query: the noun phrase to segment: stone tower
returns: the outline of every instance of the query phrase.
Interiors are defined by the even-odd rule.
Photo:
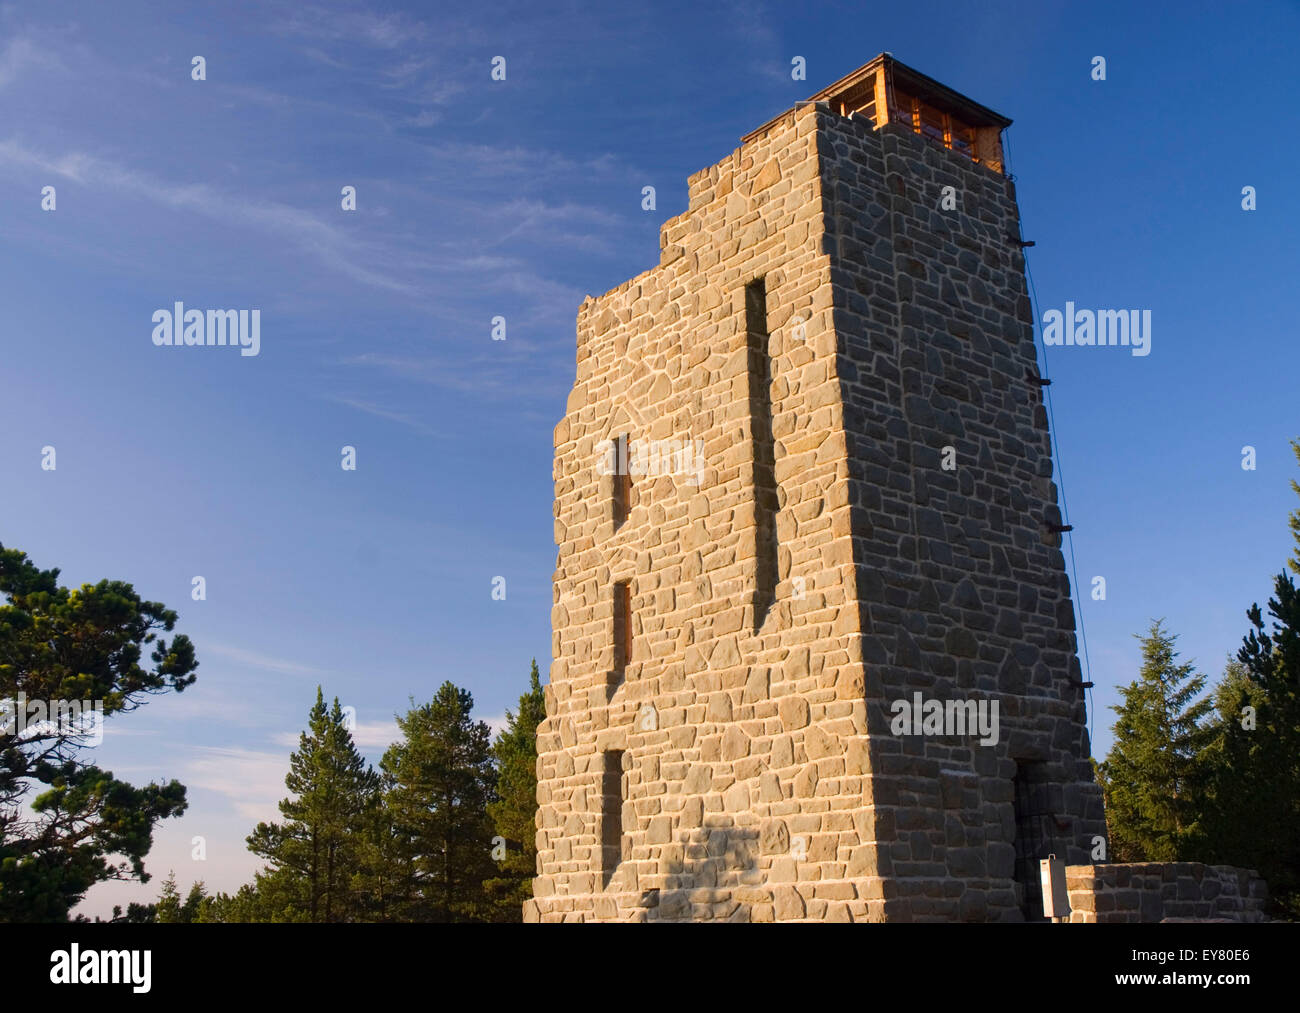
[[[1010,121],[884,55],[756,130],[729,157],[689,178],[689,209],[662,225],[660,264],[578,309],[576,382],[554,435],[555,539],[552,664],[539,746],[538,874],[527,920],[1015,920],[1038,916],[1038,857],[1084,863],[1106,826],[1090,767],[1084,698],[1013,186],[1002,167],[1001,132]]]

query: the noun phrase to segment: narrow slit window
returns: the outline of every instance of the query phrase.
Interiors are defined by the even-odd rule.
[[[601,872],[604,885],[608,885],[622,858],[623,834],[622,810],[626,799],[623,772],[623,750],[610,750],[603,753],[601,795]]]
[[[614,673],[616,681],[622,680],[632,655],[632,623],[631,586],[629,581],[616,582],[614,589],[614,613],[613,617],[614,651]]]
[[[625,434],[618,437],[613,443],[611,450],[613,462],[613,505],[612,512],[614,524],[616,529],[626,521],[630,513],[632,497],[632,478],[629,464],[631,448],[630,434]]]
[[[745,295],[749,407],[753,450],[753,469],[755,497],[755,559],[754,622],[756,630],[760,628],[774,601],[778,575],[778,552],[776,518],[778,510],[778,497],[774,465],[774,444],[771,395],[772,367],[770,352],[765,277],[747,284]]]

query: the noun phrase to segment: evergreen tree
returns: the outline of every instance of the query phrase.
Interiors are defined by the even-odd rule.
[[[144,867],[156,822],[185,812],[185,788],[177,780],[138,788],[81,759],[83,749],[92,743],[95,719],[73,714],[71,708],[85,708],[106,718],[136,709],[146,696],[183,690],[194,682],[197,664],[191,642],[182,634],[168,642],[159,635],[174,628],[178,615],[159,603],[142,600],[129,583],[106,580],[72,589],[58,586],[58,569],[40,570],[23,553],[0,545],[0,772],[0,922],[64,921],[92,885],[106,880],[149,880]],[[20,731],[19,721],[36,716],[35,723]],[[146,648],[153,667],[140,664]]]
[[[1119,716],[1114,728],[1115,742],[1100,770],[1107,816],[1111,860],[1120,862],[1188,860],[1199,835],[1197,823],[1201,801],[1201,757],[1212,733],[1200,723],[1213,706],[1212,699],[1196,699],[1205,685],[1205,676],[1194,673],[1192,664],[1176,664],[1175,637],[1164,629],[1162,621],[1154,621],[1146,637],[1141,637],[1143,663],[1138,679],[1120,691],[1125,702],[1112,708]]]
[[[1295,543],[1295,548],[1292,555],[1288,561],[1288,567],[1294,573],[1300,576],[1300,508],[1291,512],[1288,519],[1288,523]],[[1298,463],[1300,463],[1300,438],[1291,441],[1291,447]],[[1293,492],[1300,496],[1300,483],[1293,478],[1290,483]]]
[[[1207,860],[1257,869],[1268,882],[1275,915],[1300,920],[1300,595],[1285,569],[1274,578],[1273,595],[1268,604],[1269,626],[1257,602],[1247,612],[1250,628],[1218,691],[1219,714],[1210,760],[1204,828]],[[1287,566],[1300,574],[1300,511],[1291,512],[1288,522],[1297,546]],[[1290,445],[1300,460],[1299,439]],[[1292,480],[1292,490],[1300,495],[1300,484]]]
[[[1300,919],[1300,693],[1296,692],[1300,669],[1300,596],[1289,574],[1284,571],[1275,577],[1274,595],[1269,602],[1270,630],[1257,603],[1247,612],[1251,627],[1238,654],[1238,665],[1220,688],[1220,715],[1211,760],[1205,823],[1207,860],[1256,869],[1267,879],[1276,915]]]
[[[398,921],[408,910],[413,890],[411,863],[407,859],[409,853],[395,827],[392,814],[387,804],[380,804],[373,807],[358,837],[359,864],[352,883],[360,915],[365,921],[384,922]],[[386,775],[383,779],[382,799],[394,785]]]
[[[400,920],[440,922],[486,921],[491,917],[482,884],[494,874],[491,853],[492,826],[485,807],[495,800],[495,776],[488,725],[471,719],[472,695],[446,681],[430,703],[414,708],[397,720],[404,737],[388,749],[380,765],[391,783],[385,798],[394,826],[396,891],[402,898],[396,913]]]
[[[206,897],[200,905],[195,922],[202,924],[222,923],[235,920],[223,916],[227,913],[226,907],[231,901],[230,895],[219,893]]]
[[[364,826],[377,799],[378,779],[356,748],[337,697],[329,710],[319,686],[316,702],[309,716],[309,731],[302,733],[298,750],[291,755],[286,785],[294,797],[279,802],[284,823],[260,823],[248,840],[249,850],[271,862],[271,869],[258,877],[257,892],[269,906],[263,909],[264,920],[330,922],[351,920],[355,912],[350,885],[358,868],[357,832]]]
[[[204,881],[196,881],[192,886],[181,909],[182,921],[187,924],[196,922],[203,903],[207,898]]]
[[[159,923],[183,923],[188,924],[197,921],[202,904],[207,899],[204,884],[200,881],[195,882],[182,903],[173,870],[169,871],[169,875],[163,884],[161,895],[154,908],[154,920]]]
[[[242,923],[271,922],[277,920],[267,904],[259,894],[255,884],[245,884],[233,895],[222,893],[205,898],[201,903],[195,920],[199,923]]]
[[[485,889],[496,908],[496,919],[504,921],[522,921],[522,904],[532,897],[532,879],[536,875],[537,751],[536,742],[537,728],[545,717],[545,698],[535,658],[531,667],[529,689],[520,697],[517,715],[507,711],[507,726],[498,736],[493,746],[498,772],[496,792],[499,800],[488,804],[487,809],[499,841],[497,847],[505,847],[504,857],[497,861],[496,875],[485,883]]]
[[[174,871],[170,871],[162,885],[161,893],[155,909],[155,919],[158,923],[169,924],[182,922],[181,904]]]
[[[98,916],[92,919],[80,914],[71,919],[72,923],[81,924],[107,923],[128,924],[151,924],[156,922],[156,904],[145,905],[134,902],[130,902],[124,915],[121,905],[113,905],[111,918],[105,919]]]

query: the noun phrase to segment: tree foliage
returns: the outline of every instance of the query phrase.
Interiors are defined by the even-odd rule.
[[[309,730],[301,734],[299,747],[291,756],[285,783],[293,797],[280,801],[283,823],[260,823],[248,839],[249,850],[270,862],[270,872],[258,878],[258,895],[271,904],[268,921],[352,921],[357,911],[351,887],[360,862],[356,834],[377,802],[378,778],[357,749],[337,698],[329,709],[318,686],[316,702],[309,715]]]
[[[1229,679],[1221,686],[1213,758],[1213,771],[1207,792],[1205,825],[1207,858],[1257,869],[1268,881],[1275,914],[1300,920],[1300,594],[1285,568],[1275,576],[1266,618],[1257,602],[1247,610],[1248,628]],[[1286,567],[1300,574],[1300,508],[1291,511],[1288,520],[1295,545]],[[1300,462],[1300,439],[1290,444]],[[1300,496],[1300,483],[1291,480],[1291,489]]]
[[[1205,675],[1196,674],[1191,664],[1176,664],[1176,636],[1165,630],[1162,621],[1155,621],[1141,641],[1143,662],[1138,679],[1121,690],[1123,703],[1112,708],[1117,714],[1114,745],[1100,769],[1107,814],[1111,858],[1115,861],[1188,861],[1189,850],[1197,836],[1202,753],[1211,735],[1201,722],[1214,705],[1210,699],[1197,699],[1205,684]]]
[[[95,883],[117,879],[149,880],[144,865],[156,823],[186,810],[185,788],[177,781],[136,787],[83,760],[90,725],[69,715],[67,708],[99,709],[103,719],[136,709],[148,695],[183,690],[194,682],[197,663],[191,641],[181,634],[168,641],[159,634],[172,632],[178,616],[159,603],[142,600],[129,583],[105,580],[74,589],[58,586],[59,569],[39,570],[21,551],[0,547],[0,701],[10,704],[0,723],[0,922],[62,921]],[[17,711],[33,703],[53,720],[19,729]],[[151,664],[141,663],[147,648]]]
[[[397,856],[395,876],[399,898],[394,910],[400,920],[438,922],[482,921],[491,919],[483,883],[493,875],[491,853],[493,832],[486,806],[495,801],[495,773],[488,725],[471,719],[472,695],[448,681],[443,683],[430,703],[414,707],[397,721],[404,737],[389,748],[380,764],[389,782],[384,801],[391,815]]]
[[[517,713],[507,712],[507,726],[497,737],[492,749],[497,765],[497,801],[488,804],[487,808],[505,855],[497,863],[497,874],[484,884],[501,920],[518,921],[522,919],[522,904],[532,897],[532,880],[536,873],[537,753],[536,741],[537,729],[545,717],[545,697],[535,659],[531,667],[529,688],[519,699]]]
[[[154,921],[165,924],[176,923],[189,924],[198,921],[200,909],[207,897],[203,881],[196,881],[182,902],[174,874],[172,870],[163,884],[161,895],[154,906]]]
[[[1300,919],[1300,705],[1297,684],[1300,679],[1300,597],[1289,574],[1284,571],[1275,576],[1273,597],[1268,602],[1269,625],[1257,604],[1248,609],[1249,630],[1218,694],[1218,719],[1209,756],[1210,770],[1206,794],[1204,827],[1206,860],[1257,869],[1267,880],[1277,913]]]

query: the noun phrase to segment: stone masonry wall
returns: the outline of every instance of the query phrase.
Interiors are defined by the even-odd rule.
[[[1014,192],[1008,179],[900,130],[837,117],[824,105],[797,108],[723,161],[691,177],[689,210],[662,226],[660,265],[580,307],[576,383],[556,432],[554,638],[546,718],[538,732],[538,870],[528,920],[1017,920],[1015,777],[1022,773],[1029,807],[1020,821],[1042,847],[1079,862],[1104,829],[1099,792],[1091,780],[1070,599],[1061,556],[1048,440],[1022,272]],[[755,611],[758,540],[744,286],[765,278],[775,476],[778,487],[776,604]],[[997,700],[1001,711],[999,743],[980,747],[971,736],[898,738],[889,731],[890,703],[920,690],[929,698]],[[599,465],[613,439],[699,441],[704,466],[695,485],[690,474],[633,475],[629,517],[615,526],[615,482]],[[633,647],[621,679],[615,681],[616,582],[630,586]],[[940,213],[938,186],[956,186],[960,210]],[[956,472],[938,466],[945,445],[956,449]],[[615,817],[606,800],[627,798]]]
[[[1094,838],[1105,834],[1101,796],[1091,774],[1073,611],[1059,537],[1048,529],[1060,521],[1038,371],[1013,182],[892,124],[875,131],[868,122],[826,115],[819,131],[839,362],[849,447],[854,559],[865,644],[872,797],[880,865],[871,871],[887,879],[888,918],[1016,919],[1014,787],[1019,762],[1031,786],[1025,798],[1041,848],[1033,860],[1052,851],[1074,862],[1088,861]],[[889,703],[921,689],[927,698],[998,700],[1001,741],[989,748],[966,738],[891,735]],[[940,209],[944,186],[954,187],[957,210]],[[954,471],[941,466],[945,447],[955,450]]]
[[[1191,920],[1266,921],[1267,888],[1264,880],[1254,871],[1227,866],[1212,866],[1196,863],[1134,863],[1126,864],[1066,866],[1066,879],[1071,911],[1069,922],[1158,922],[1166,919]]]
[[[854,606],[846,457],[830,308],[829,263],[821,245],[822,215],[815,110],[806,107],[690,182],[690,209],[664,225],[662,264],[581,307],[578,322],[578,370],[566,415],[555,430],[556,542],[553,661],[546,719],[539,731],[539,875],[526,917],[548,919],[842,919],[884,916],[880,884],[847,882],[846,862],[871,837],[863,804],[861,634]],[[766,279],[776,480],[780,488],[778,527],[780,577],[775,602],[757,633],[754,628],[755,533],[754,460],[749,418],[744,287],[758,276]],[[624,432],[634,439],[702,440],[704,468],[698,487],[682,476],[634,477],[630,518],[615,531],[610,508],[613,478],[597,467],[604,446]],[[623,750],[622,861],[609,885],[601,884],[601,755],[608,750]],[[623,682],[609,694],[613,633],[612,584],[631,581],[634,646]],[[860,738],[849,756],[824,731],[830,727]],[[804,577],[804,594],[795,597],[791,573]]]

